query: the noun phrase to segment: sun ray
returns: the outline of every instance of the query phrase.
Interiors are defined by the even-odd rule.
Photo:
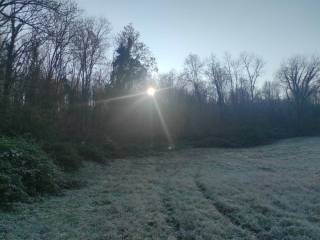
[[[145,91],[133,94],[130,94],[117,97],[105,99],[104,100],[100,100],[96,101],[96,104],[107,103],[120,100],[136,97],[146,95],[146,94],[150,96],[150,97],[154,96],[155,93],[164,91],[165,90],[171,89],[172,87],[161,88],[157,89],[150,87]]]
[[[156,99],[157,98],[153,98],[155,107],[157,112],[163,129],[167,139],[169,146],[169,148],[172,148],[174,145],[173,140],[168,127],[165,121],[163,116],[159,105]]]
[[[106,103],[110,102],[115,101],[126,99],[140,96],[145,95],[145,93],[144,92],[140,92],[142,93],[130,94],[118,97],[110,98],[98,101],[96,102],[99,103]]]
[[[96,101],[96,104],[106,104],[115,101],[132,98],[141,96],[143,97],[134,102],[134,106],[135,106],[139,105],[142,101],[146,100],[146,96],[148,96],[152,98],[154,103],[155,108],[161,124],[161,126],[163,130],[167,140],[168,141],[169,149],[171,149],[174,147],[174,143],[170,132],[162,113],[159,105],[156,99],[155,94],[155,93],[164,91],[170,89],[172,89],[172,87],[163,88],[157,89],[149,87],[146,91],[144,91],[139,93],[131,94],[126,95],[107,99]],[[134,109],[129,109],[131,110],[128,110],[127,114],[131,114],[129,113]]]

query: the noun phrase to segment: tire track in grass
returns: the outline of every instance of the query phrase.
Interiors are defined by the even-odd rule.
[[[178,175],[185,167],[185,162],[178,161],[173,163],[166,160],[157,165],[158,168],[157,171],[165,180],[162,183],[162,192],[159,194],[161,199],[162,204],[165,216],[165,220],[168,226],[174,231],[173,233],[174,237],[172,238],[169,237],[168,239],[172,239],[181,240],[185,239],[183,235],[183,227],[180,222],[176,216],[177,213],[174,204],[172,195],[175,190],[169,187],[172,183],[174,177]],[[168,169],[168,162],[171,165]]]
[[[173,229],[175,237],[175,239],[180,240],[184,239],[183,238],[181,234],[181,225],[179,221],[175,216],[176,212],[171,200],[170,199],[170,195],[168,189],[165,189],[163,186],[163,192],[164,193],[160,194],[162,205],[164,209],[165,213],[165,220],[168,226]],[[175,170],[173,174],[169,174],[168,179],[172,177],[178,172],[181,170]]]
[[[171,203],[170,199],[166,197],[164,197],[163,199],[162,197],[163,208],[164,206],[166,217],[166,223],[174,230],[175,236],[177,240],[181,240],[183,239],[181,235],[181,227],[180,223],[176,218],[174,215],[175,215],[174,208]]]
[[[196,178],[194,180],[199,192],[201,192],[204,198],[208,200],[212,205],[219,213],[230,221],[230,223],[237,227],[238,227],[245,231],[249,232],[257,238],[257,234],[261,233],[261,230],[247,223],[246,224],[242,224],[233,214],[234,214],[236,210],[231,208],[229,208],[222,203],[218,202],[215,200],[209,195],[207,190],[205,186]]]

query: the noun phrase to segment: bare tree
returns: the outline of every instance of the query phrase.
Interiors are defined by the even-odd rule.
[[[261,91],[263,99],[267,100],[268,102],[281,99],[280,98],[280,83],[277,81],[266,81],[263,86]]]
[[[162,88],[174,88],[176,86],[177,80],[177,73],[173,70],[172,70],[167,73],[161,74],[159,77],[159,87]]]
[[[107,38],[110,31],[110,26],[109,22],[105,19],[98,19],[88,18],[81,20],[77,23],[75,31],[75,35],[72,40],[72,57],[73,55],[72,74],[73,78],[72,87],[75,91],[76,90],[80,89],[82,101],[88,102],[90,95],[90,89],[92,85],[92,78],[94,70],[98,68],[99,64],[102,64],[105,57],[105,51],[108,46]]]
[[[16,68],[19,64],[19,60],[20,58],[28,47],[29,43],[26,39],[31,39],[32,35],[32,32],[36,31],[39,34],[49,28],[48,23],[49,21],[48,16],[49,16],[48,12],[59,12],[61,4],[62,3],[54,0],[0,0],[0,26],[2,30],[0,32],[4,44],[1,44],[1,49],[6,52],[6,61],[3,89],[3,96],[5,105],[8,103],[11,90],[14,83]]]
[[[219,106],[221,106],[225,103],[225,99],[226,91],[228,80],[228,74],[225,68],[223,68],[217,59],[212,55],[211,55],[208,61],[205,73],[206,73],[207,76],[209,81],[212,85],[213,86],[218,98],[217,97],[217,102]]]
[[[62,13],[60,7],[66,3],[65,1],[49,0],[0,0],[0,27],[2,27],[9,23],[14,19],[16,23],[17,22],[21,23],[22,25],[26,25],[34,29],[41,29],[39,28],[45,29],[41,23],[45,21],[47,17],[45,13],[49,11]],[[42,18],[38,17],[42,14]]]
[[[300,109],[303,105],[309,101],[312,95],[316,94],[319,90],[320,72],[320,58],[316,57],[294,56],[284,62],[281,67],[277,73],[279,80],[283,83],[286,88],[286,92],[288,97],[294,101]]]
[[[253,102],[254,98],[256,85],[258,79],[261,75],[265,64],[262,58],[255,55],[244,52],[240,55],[240,60],[242,65],[244,69],[244,75],[245,77],[248,81],[249,85],[250,97]]]
[[[233,58],[230,53],[225,53],[224,60],[225,69],[228,76],[227,81],[228,79],[228,84],[230,88],[230,99],[231,103],[236,104],[246,101],[248,93],[248,81],[244,76],[244,71],[240,57],[238,58]]]
[[[48,31],[48,35],[45,40],[47,41],[44,45],[45,63],[45,69],[46,79],[52,79],[54,76],[57,80],[61,78],[62,73],[66,66],[65,66],[68,61],[65,61],[64,57],[68,54],[68,48],[75,34],[74,30],[77,16],[78,16],[78,10],[75,4],[67,4],[63,6],[63,10],[64,14],[62,16],[57,13],[53,13],[51,27]]]
[[[191,88],[198,100],[199,100],[203,99],[206,90],[205,85],[203,78],[204,69],[204,65],[199,56],[195,54],[189,54],[185,60],[183,75],[183,79],[187,87],[191,87]]]
[[[229,77],[229,83],[231,92],[234,92],[236,88],[240,87],[239,85],[239,81],[242,75],[240,64],[240,61],[237,59],[233,59],[230,53],[226,52],[224,56],[224,64]]]

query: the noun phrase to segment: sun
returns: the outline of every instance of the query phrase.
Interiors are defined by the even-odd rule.
[[[156,91],[153,87],[149,87],[147,90],[147,94],[150,96],[154,96]]]

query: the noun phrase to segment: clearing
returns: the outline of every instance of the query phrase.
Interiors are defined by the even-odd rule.
[[[20,204],[14,212],[0,212],[0,239],[70,239],[74,240],[87,239],[227,239],[320,239],[320,138],[299,138],[282,141],[272,145],[243,149],[190,149],[162,154],[158,156],[135,159],[118,159],[106,166],[91,164],[81,170],[80,176],[88,182],[87,186],[77,190],[66,191],[63,197],[49,197],[33,204]]]

